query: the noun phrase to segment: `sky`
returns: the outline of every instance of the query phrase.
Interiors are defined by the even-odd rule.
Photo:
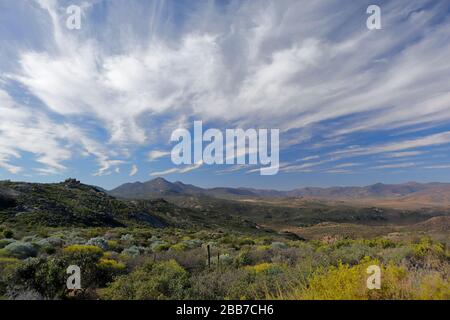
[[[54,182],[74,177],[86,183],[111,188],[126,182],[150,180],[158,176],[206,187],[221,186],[239,186],[285,190],[305,186],[366,185],[379,182],[385,183],[450,181],[450,2],[433,0],[359,1],[346,0],[174,1],[115,0],[71,1],[34,0],[24,1],[0,0],[0,179],[43,182]],[[192,130],[194,121],[202,121],[205,128],[280,129],[280,167],[277,175],[261,176],[256,165],[175,165],[169,156],[174,144],[170,139],[172,132],[180,127]],[[381,30],[369,30],[366,25],[368,6],[374,4],[381,8]],[[82,11],[80,29],[67,29],[67,7],[78,5]]]

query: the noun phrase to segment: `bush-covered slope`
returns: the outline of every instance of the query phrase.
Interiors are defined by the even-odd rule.
[[[145,205],[138,202],[120,201],[106,194],[95,187],[82,184],[75,180],[70,179],[62,183],[50,184],[41,184],[4,181],[0,183],[0,222],[10,222],[51,226],[124,226],[132,224],[145,224],[157,227],[162,227],[166,225],[161,207],[163,200],[147,201]]]
[[[60,227],[74,226],[79,227],[110,227],[141,226],[164,227],[169,225],[183,227],[195,227],[229,229],[247,231],[257,230],[256,224],[244,218],[221,212],[212,212],[191,208],[181,208],[162,199],[146,200],[121,200],[109,195],[99,188],[83,184],[73,179],[69,179],[64,182],[52,184],[44,184],[4,181],[0,181],[0,223],[5,223],[16,225]]]

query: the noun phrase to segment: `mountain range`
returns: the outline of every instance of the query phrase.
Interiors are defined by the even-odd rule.
[[[248,188],[231,188],[227,187],[207,188],[202,188],[192,185],[183,183],[179,181],[175,182],[170,182],[162,178],[157,178],[146,182],[137,182],[124,184],[110,191],[109,194],[118,198],[131,199],[148,199],[166,197],[189,196],[204,196],[222,199],[232,199],[236,200],[243,199],[268,198],[298,198],[328,200],[335,200],[359,202],[365,200],[369,200],[381,202],[388,201],[392,201],[408,203],[417,203],[440,206],[445,206],[450,205],[450,183],[423,183],[411,182],[400,184],[385,184],[379,183],[362,187],[331,187],[327,188],[311,187],[300,188],[288,191],[269,190]]]

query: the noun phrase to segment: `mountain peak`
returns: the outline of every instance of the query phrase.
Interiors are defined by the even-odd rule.
[[[158,182],[166,183],[170,183],[169,181],[161,177],[157,177],[157,178],[151,180],[146,183],[155,182],[160,183]]]

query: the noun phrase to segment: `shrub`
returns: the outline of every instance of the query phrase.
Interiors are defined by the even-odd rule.
[[[21,241],[24,242],[36,242],[40,240],[40,239],[37,235],[33,235],[31,236],[27,236],[23,237]]]
[[[129,234],[125,234],[121,236],[120,240],[123,241],[132,241],[134,239],[133,235]]]
[[[108,246],[109,250],[110,250],[118,252],[120,251],[121,247],[118,242],[119,241],[112,240],[108,240]]]
[[[97,238],[92,238],[85,244],[88,245],[97,246],[103,250],[107,250],[109,249],[109,245],[107,240],[101,237],[95,237]]]
[[[197,248],[196,249],[188,250],[179,252],[171,250],[164,252],[158,254],[157,256],[162,260],[171,260],[171,259],[175,260],[185,269],[193,272],[202,270],[206,267],[207,263],[206,258],[205,260],[206,254],[203,248]]]
[[[271,244],[271,248],[276,249],[284,249],[288,248],[288,245],[282,242],[272,242]]]
[[[222,254],[218,256],[220,257],[212,257],[211,261],[212,265],[216,265],[220,264],[220,266],[228,266],[232,264],[233,262],[233,258],[228,254]]]
[[[64,245],[64,241],[61,238],[57,237],[47,237],[49,238],[42,239],[36,242],[39,246],[48,247],[61,247]]]
[[[98,270],[99,268],[98,273],[99,273],[97,277],[99,285],[103,286],[110,282],[117,276],[122,274],[127,271],[126,270],[126,266],[124,264],[112,259],[108,259],[102,258],[97,264]]]
[[[250,265],[254,263],[250,253],[249,251],[242,251],[237,255],[235,259],[235,263],[237,267],[242,266],[246,266]]]
[[[91,255],[100,258],[103,252],[99,247],[90,245],[82,245],[74,244],[76,245],[71,245],[63,249],[63,252],[69,255],[74,256],[78,256]]]
[[[102,269],[103,265],[99,265],[100,262],[103,255],[103,250],[96,246],[80,245],[72,245],[63,249],[62,256],[65,262],[65,269],[70,265],[75,265],[79,267],[82,273],[81,281],[84,292],[92,288],[103,286],[112,278],[112,274],[109,273]]]
[[[17,240],[11,239],[1,239],[0,242],[0,249],[1,249],[12,243],[16,241]]]
[[[14,281],[14,289],[12,293],[12,298],[17,298],[27,292],[34,292],[48,299],[62,298],[65,296],[66,280],[66,275],[65,271],[68,265],[61,257],[54,257],[48,260],[44,258],[33,258],[29,259],[23,264],[16,269],[13,277]]]
[[[419,288],[414,292],[416,292],[415,297],[416,299],[427,300],[450,300],[450,283],[448,278],[444,278],[441,274],[437,273],[433,273],[425,276],[421,279]]]
[[[177,262],[173,260],[146,264],[142,267],[128,275],[124,276],[120,276],[106,289],[101,291],[101,296],[106,299],[120,300],[124,299],[129,300],[181,299],[185,298],[187,289],[189,282],[189,275]]]
[[[192,292],[190,298],[197,299],[215,300],[216,299],[240,299],[246,297],[246,290],[248,287],[248,272],[242,269],[236,270],[232,270],[228,269],[223,271],[215,270],[194,275],[191,280]]]
[[[170,247],[170,251],[180,252],[186,250],[187,248],[187,246],[186,245],[182,243],[177,243],[179,244],[175,244]]]
[[[408,282],[406,269],[394,265],[382,266],[378,261],[365,259],[362,263],[352,266],[340,263],[337,267],[333,266],[326,270],[318,270],[308,279],[309,283],[307,288],[301,288],[299,292],[295,293],[291,298],[297,299],[330,300],[350,300],[373,299],[403,299],[411,298],[411,292],[407,287]],[[380,265],[382,272],[381,290],[368,290],[366,282],[368,276],[366,272],[369,265]]]
[[[182,242],[186,247],[191,248],[196,248],[201,247],[202,243],[202,241],[198,239],[185,239],[187,240],[183,240]]]
[[[35,257],[37,254],[37,249],[30,243],[18,241],[11,243],[4,248],[11,256],[23,259],[30,257]]]
[[[237,242],[237,244],[241,246],[248,245],[253,245],[256,243],[252,240],[254,239],[248,238],[242,238],[244,239],[239,239]]]
[[[9,284],[11,282],[11,278],[15,270],[20,266],[21,262],[19,259],[14,258],[10,258],[0,257],[0,296],[1,296],[5,295]]]
[[[13,238],[14,236],[14,232],[10,230],[4,230],[3,233],[3,237],[6,238]]]
[[[97,264],[103,254],[103,252],[100,248],[95,246],[77,245],[72,245],[63,249],[63,257],[66,264],[66,268],[70,265],[75,265],[79,266],[82,272],[83,278],[82,277],[83,288],[88,288],[93,286],[100,282],[97,277],[97,270],[98,272]]]
[[[275,275],[282,272],[282,268],[278,265],[271,263],[262,263],[253,266],[249,266],[245,267],[245,269],[256,274],[256,275],[263,274],[271,275]]]
[[[146,252],[146,248],[134,245],[130,247],[123,250],[122,253],[123,254],[130,256],[134,256],[132,257],[138,256]]]
[[[158,240],[158,241],[153,242],[151,245],[151,249],[155,252],[159,252],[168,250],[170,247],[170,246],[167,242]]]
[[[439,256],[445,256],[445,250],[444,246],[440,243],[433,243],[430,239],[426,238],[422,238],[418,244],[414,245],[413,249],[413,253],[415,257],[422,258],[426,256],[432,255]]]

